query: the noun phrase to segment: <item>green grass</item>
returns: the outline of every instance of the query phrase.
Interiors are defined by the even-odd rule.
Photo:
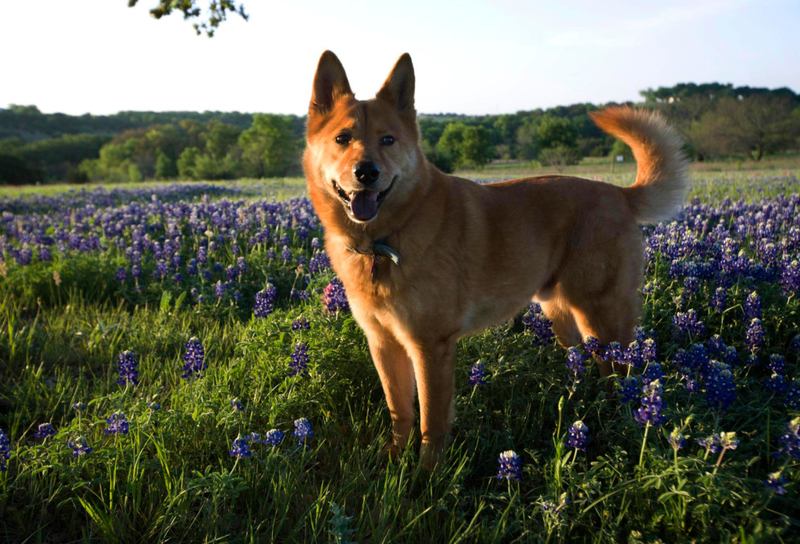
[[[432,473],[420,468],[416,452],[419,440],[392,461],[382,452],[390,431],[389,415],[363,333],[349,314],[327,315],[318,293],[333,276],[330,272],[312,278],[310,301],[289,300],[288,291],[296,280],[295,268],[266,258],[264,246],[245,247],[249,271],[242,281],[243,303],[210,298],[201,305],[171,283],[146,280],[141,293],[112,279],[124,257],[116,252],[62,257],[21,268],[9,261],[0,282],[0,428],[10,435],[13,449],[7,472],[0,473],[0,540],[11,542],[554,542],[558,541],[629,542],[796,542],[800,523],[798,462],[773,459],[779,433],[793,413],[762,388],[763,374],[746,367],[736,369],[737,403],[726,415],[714,415],[701,397],[685,393],[672,367],[665,382],[668,423],[645,436],[632,417],[632,408],[607,393],[595,367],[576,388],[565,369],[565,353],[555,345],[536,347],[518,319],[461,341],[457,354],[457,415],[446,461]],[[797,179],[784,176],[778,184],[745,172],[697,176],[690,197],[713,203],[727,196],[745,200],[798,193]],[[642,325],[657,332],[664,370],[680,344],[671,341],[671,321],[682,286],[668,277],[669,263],[659,261],[648,270],[646,281],[661,280],[664,289],[646,297]],[[788,346],[798,327],[798,302],[769,283],[760,286],[770,351],[785,354],[792,374],[800,369]],[[748,287],[738,283],[730,289],[730,308],[723,316],[708,309],[708,289],[692,301],[708,328],[743,350],[744,325],[739,318]],[[287,433],[282,447],[254,446],[252,457],[236,460],[228,454],[235,437],[273,428]],[[199,380],[181,380],[184,345],[192,335],[202,339],[209,368]],[[303,185],[295,179],[278,183],[244,182],[247,198],[302,195]],[[252,296],[270,276],[280,294],[276,311],[263,320],[251,317]],[[736,431],[742,445],[721,458],[698,447],[696,439],[718,431]],[[498,454],[512,448],[523,460],[522,482],[496,481]],[[139,356],[140,384],[117,386],[117,355],[128,348]],[[565,447],[566,429],[579,418],[589,426],[592,438],[587,453]],[[287,377],[288,363],[296,341],[309,343],[309,376]],[[776,496],[762,484],[766,473],[782,468],[789,482],[786,497]],[[105,417],[123,410],[131,424],[128,435],[105,435]],[[302,449],[290,435],[295,418],[310,420],[316,436]],[[491,375],[486,385],[474,389],[468,382],[469,368],[480,358]],[[675,454],[665,437],[675,426],[688,436],[689,446]],[[74,459],[66,441],[84,436],[95,451]],[[33,437],[37,424],[50,421],[59,434],[44,441]],[[301,315],[313,323],[310,331],[292,331],[291,321]],[[311,256],[308,243],[293,237],[292,252]],[[633,175],[626,173],[607,179],[628,183]],[[236,260],[228,251],[218,258],[226,265]],[[55,194],[56,187],[22,190]],[[232,409],[232,398],[244,404],[243,412]],[[74,402],[86,403],[82,412],[71,408]]]

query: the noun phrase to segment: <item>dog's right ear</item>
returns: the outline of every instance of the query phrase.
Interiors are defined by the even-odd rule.
[[[330,51],[326,50],[320,58],[314,81],[311,101],[309,108],[309,117],[316,115],[323,115],[329,112],[340,97],[353,94],[350,87],[344,68],[335,54]]]

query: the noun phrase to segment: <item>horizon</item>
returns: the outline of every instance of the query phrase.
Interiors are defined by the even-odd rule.
[[[142,0],[132,9],[125,1],[77,0],[68,4],[50,1],[34,13],[29,3],[8,5],[0,29],[0,46],[17,53],[7,59],[4,71],[7,83],[0,90],[0,104],[36,105],[43,113],[108,115],[126,111],[234,111],[305,115],[316,65],[322,50],[330,49],[340,56],[358,98],[372,97],[401,53],[411,52],[417,77],[417,109],[421,112],[455,112],[459,115],[494,115],[583,103],[640,102],[639,91],[684,82],[730,82],[737,86],[800,89],[800,71],[785,68],[800,65],[800,38],[793,25],[800,17],[800,5],[785,0],[677,2],[668,7],[641,6],[631,0],[617,3],[615,11],[586,1],[566,6],[531,5],[513,1],[477,4],[466,10],[448,2],[433,4],[417,0],[402,8],[355,2],[351,11],[313,0],[302,6],[272,6],[245,0],[249,22],[232,15],[211,39],[196,35],[190,23],[178,14],[156,21],[147,13],[157,2]],[[359,22],[353,39],[352,11],[365,15],[363,23]]]

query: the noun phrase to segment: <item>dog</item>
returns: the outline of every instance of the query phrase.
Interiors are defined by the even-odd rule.
[[[333,268],[343,283],[353,315],[365,333],[391,415],[393,435],[389,448],[393,453],[406,446],[415,421],[414,400],[418,390],[421,433],[421,459],[426,466],[434,466],[442,456],[454,415],[454,368],[457,339],[513,318],[534,299],[541,304],[562,347],[574,346],[590,335],[604,345],[615,341],[626,347],[631,342],[642,305],[640,293],[645,265],[643,237],[639,224],[667,220],[680,208],[687,185],[687,161],[682,152],[682,139],[657,113],[614,106],[591,114],[598,127],[629,144],[639,167],[635,183],[628,188],[567,176],[544,176],[482,185],[440,172],[422,153],[414,103],[415,77],[410,55],[402,54],[374,99],[356,100],[340,60],[328,50],[322,54],[314,78],[303,161],[310,197],[327,234],[325,243]],[[611,376],[614,366],[597,358],[602,376]]]

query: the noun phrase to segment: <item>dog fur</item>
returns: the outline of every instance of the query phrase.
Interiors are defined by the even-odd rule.
[[[578,345],[585,336],[594,336],[604,345],[616,340],[625,346],[631,341],[641,307],[640,290],[645,265],[642,234],[638,225],[668,219],[681,204],[687,183],[687,163],[681,151],[681,139],[658,114],[624,107],[607,108],[592,115],[598,126],[631,146],[639,167],[635,184],[628,188],[566,176],[544,176],[483,185],[442,173],[425,159],[421,148],[414,104],[415,77],[409,54],[400,57],[375,99],[357,101],[338,57],[326,50],[318,63],[309,111],[304,167],[311,199],[326,231],[326,246],[334,269],[344,284],[353,315],[363,329],[385,393],[393,425],[393,448],[404,448],[415,423],[414,398],[418,389],[423,461],[432,466],[442,454],[454,414],[454,366],[457,339],[512,318],[533,299],[540,302],[562,346]],[[383,240],[403,258],[399,266],[385,258],[378,258],[373,282],[371,249],[376,240]],[[368,188],[357,179],[353,168],[362,161],[372,161],[380,167],[379,179]],[[368,221],[357,220],[352,210],[356,200],[378,202],[378,214]],[[603,377],[612,374],[612,364],[598,361]]]

